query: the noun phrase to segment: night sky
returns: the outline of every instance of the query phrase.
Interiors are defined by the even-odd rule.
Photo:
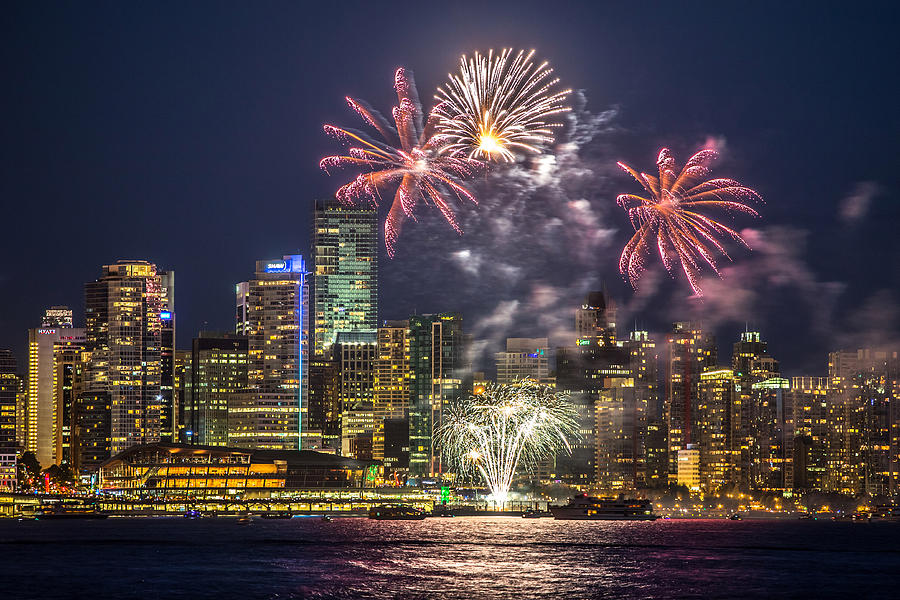
[[[234,284],[251,276],[255,260],[308,250],[312,202],[333,193],[351,175],[328,177],[318,169],[318,159],[338,148],[321,130],[323,121],[360,126],[343,101],[345,94],[363,98],[386,112],[392,104],[392,73],[401,64],[414,70],[422,99],[428,101],[464,52],[509,46],[535,48],[567,86],[584,92],[583,112],[606,115],[604,133],[579,149],[579,161],[593,171],[583,190],[595,222],[608,234],[590,255],[565,266],[571,238],[524,258],[515,284],[497,286],[481,269],[465,269],[466,243],[494,253],[513,252],[474,227],[471,239],[429,221],[405,229],[395,262],[381,256],[381,319],[459,308],[475,333],[491,337],[554,335],[571,319],[573,297],[602,281],[623,306],[623,318],[661,332],[677,316],[709,318],[725,352],[745,321],[762,331],[787,374],[823,374],[827,349],[896,342],[900,288],[900,89],[897,3],[809,3],[810,8],[772,3],[500,2],[370,3],[73,3],[25,2],[5,7],[1,42],[4,79],[0,189],[3,197],[0,342],[23,358],[26,333],[49,305],[69,304],[82,322],[83,283],[99,276],[100,266],[124,258],[148,259],[177,273],[178,347],[187,348],[198,329],[231,329]],[[711,281],[706,301],[689,300],[686,281],[647,274],[652,285],[634,293],[617,273],[618,252],[630,234],[625,213],[615,206],[615,194],[634,191],[633,182],[610,169],[617,159],[651,171],[659,147],[667,144],[681,161],[708,142],[723,150],[714,174],[735,178],[757,189],[766,200],[760,220],[737,218],[735,226],[748,231],[754,253],[737,252],[723,282]],[[521,245],[559,196],[508,206],[486,181],[488,195],[471,218],[487,222],[506,208],[522,221]],[[501,318],[504,306],[525,319]]]

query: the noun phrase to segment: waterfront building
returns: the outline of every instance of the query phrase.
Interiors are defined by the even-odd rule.
[[[299,449],[319,442],[322,433],[310,431],[308,427],[307,385],[308,361],[308,275],[302,255],[287,255],[279,259],[257,261],[253,280],[237,284],[237,316],[245,316],[246,322],[236,324],[236,330],[245,332],[248,339],[248,388],[241,393],[233,394],[229,403],[228,438],[230,444],[248,448],[271,449]]]
[[[664,487],[668,485],[667,440],[663,404],[659,391],[658,372],[658,349],[655,341],[647,331],[635,330],[630,333],[629,338],[622,343],[630,358],[629,365],[633,382],[636,405],[645,407],[646,415],[646,422],[642,432],[643,442],[644,486],[654,488]],[[635,483],[640,487],[641,481]]]
[[[597,442],[596,465],[596,485],[599,489],[612,492],[633,491],[646,486],[646,455],[647,403],[645,395],[639,394],[632,377],[615,377],[607,379],[607,384],[598,390],[595,403],[596,411],[595,433]]]
[[[316,431],[321,432],[320,440],[316,444],[310,443],[308,448],[334,453],[340,453],[341,445],[340,365],[330,350],[324,354],[310,357],[309,368],[308,403],[308,413],[309,431]]]
[[[440,425],[442,412],[445,406],[465,393],[470,385],[470,368],[466,358],[466,340],[462,330],[462,317],[454,312],[430,315],[418,315],[409,317],[410,379],[409,430],[409,470],[412,477],[438,476],[442,471],[440,451],[433,443],[433,432]]]
[[[577,338],[575,346],[556,348],[556,389],[566,394],[578,413],[579,437],[572,444],[572,453],[557,455],[555,462],[555,471],[551,476],[573,485],[591,485],[597,481],[598,468],[598,452],[606,456],[607,450],[599,450],[597,415],[607,415],[606,409],[598,414],[598,400],[603,390],[607,390],[608,402],[620,403],[626,400],[619,389],[629,384],[623,380],[632,379],[630,352],[616,338],[614,323],[605,311],[607,303],[602,292],[591,292],[582,307],[576,310],[576,328],[587,336]],[[620,418],[618,424],[603,425],[605,434],[610,436],[624,424]],[[644,399],[639,400],[629,391],[628,400],[635,408],[627,409],[632,412],[637,409],[636,401],[643,407]],[[646,422],[646,408],[640,411],[643,416],[633,423],[641,428]],[[614,411],[625,410],[624,406],[610,407]],[[609,476],[616,481],[622,478],[617,474]],[[609,468],[606,464],[599,466],[602,471]],[[612,441],[611,436],[603,439]]]
[[[331,490],[337,495],[374,487],[379,479],[377,463],[306,450],[267,450],[165,443],[133,447],[105,461],[100,470],[100,489],[108,494],[159,498],[226,499],[230,498],[251,499],[286,498],[305,490]]]
[[[248,387],[248,341],[246,337],[225,333],[200,332],[199,337],[193,339],[190,363],[186,380],[183,412],[186,431],[191,433],[186,436],[188,443],[209,446],[228,446],[229,418],[229,402]]]
[[[17,362],[12,352],[8,349],[0,349],[0,451],[7,450],[15,451],[18,445],[17,440],[17,416],[16,412],[18,396],[23,386],[21,378],[17,373]]]
[[[163,347],[163,343],[174,343],[174,334],[163,337],[163,322],[174,318],[174,272],[158,270],[156,265],[146,261],[124,260],[112,265],[104,265],[100,279],[85,284],[85,305],[86,317],[85,340],[89,361],[85,369],[84,385],[76,402],[78,452],[86,452],[78,462],[83,470],[92,470],[99,466],[99,462],[134,445],[154,443],[171,437],[175,419],[173,398],[161,388],[163,381],[171,381],[173,374],[163,375],[163,354],[173,352],[171,347]]]
[[[313,281],[314,355],[322,355],[336,340],[337,331],[375,330],[378,326],[378,251],[377,212],[372,208],[348,206],[335,200],[316,201],[313,228],[313,246],[314,276]]]
[[[375,423],[373,400],[377,349],[377,331],[358,331],[338,331],[334,343],[330,348],[339,364],[339,399],[341,410],[341,455],[367,460],[372,458]]]
[[[54,367],[53,386],[53,455],[55,464],[72,466],[75,461],[73,454],[73,443],[75,407],[84,377],[85,364],[84,360],[85,342],[83,336],[79,339],[76,335],[74,339],[63,336],[54,344],[53,363]]]
[[[409,416],[410,394],[410,341],[409,320],[386,321],[378,330],[374,388],[373,409],[375,424],[373,439],[373,459],[383,461],[386,477],[393,473],[407,473],[409,466]]]
[[[735,388],[735,378],[732,369],[713,367],[701,373],[697,391],[697,402],[694,417],[694,438],[697,442],[695,447],[699,454],[699,466],[700,488],[702,492],[712,494],[716,493],[727,484],[736,481],[735,464],[732,448],[732,430],[730,421],[734,404]]]
[[[675,481],[678,485],[685,486],[691,494],[698,494],[701,490],[700,450],[696,448],[694,444],[688,444],[685,448],[678,450],[676,459],[677,467]]]
[[[752,392],[754,384],[779,376],[779,366],[777,361],[769,355],[767,345],[759,332],[746,331],[741,333],[740,340],[733,345],[732,360],[732,368],[735,379],[735,391],[730,412],[730,433],[733,467],[733,481],[743,489],[751,487],[751,464],[754,453],[758,454],[758,449],[754,447],[755,441],[752,419],[753,403]]]
[[[190,400],[190,373],[192,354],[192,350],[175,350],[173,358],[173,377],[174,399],[177,426],[176,439],[181,442],[188,442],[193,433],[187,425],[188,418],[185,414],[185,406]]]
[[[793,470],[794,440],[793,411],[789,403],[791,397],[789,380],[779,377],[774,377],[752,384],[749,417],[750,444],[749,481],[751,489],[786,494],[790,494],[793,489]]]
[[[830,434],[827,486],[830,490],[846,494],[888,495],[898,490],[898,459],[897,430],[900,420],[896,407],[900,399],[900,359],[897,351],[887,350],[860,349],[852,352],[844,351],[832,352],[829,356],[829,380],[834,389],[829,406]]]
[[[829,399],[834,392],[827,377],[816,377],[804,376],[791,378],[790,388],[784,391],[784,402],[790,409],[792,415],[793,433],[793,490],[803,493],[826,490],[830,434],[829,411]]]
[[[554,383],[550,378],[549,361],[550,350],[548,338],[507,338],[505,351],[496,353],[495,358],[498,384],[508,384],[520,380],[528,379],[548,386]]]
[[[85,342],[85,329],[72,327],[72,311],[65,307],[56,306],[46,311],[40,327],[28,329],[28,364],[26,392],[25,450],[34,453],[38,461],[45,467],[64,462],[57,440],[61,442],[62,430],[70,428],[72,399],[62,397],[71,393],[71,381],[64,380],[71,377],[71,367],[79,358]]]
[[[16,413],[18,397],[23,387],[21,379],[17,373],[17,362],[12,352],[7,349],[0,349],[0,492],[16,492],[17,474],[17,430]]]
[[[663,367],[665,408],[670,481],[677,479],[677,468],[678,452],[690,444],[697,444],[695,423],[700,375],[709,367],[714,367],[717,363],[717,354],[715,340],[713,336],[703,331],[701,323],[696,322],[675,322],[672,330],[666,337],[666,343],[663,350],[661,363]]]

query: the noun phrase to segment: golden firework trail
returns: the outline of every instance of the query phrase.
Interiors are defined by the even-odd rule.
[[[495,501],[502,505],[506,501],[517,471],[520,467],[533,468],[539,460],[549,457],[559,450],[570,451],[570,442],[577,434],[577,413],[569,400],[547,387],[528,380],[506,384],[487,383],[480,392],[461,399],[447,407],[443,412],[436,433],[436,440],[446,461],[457,475],[464,478],[479,473],[491,491]]]
[[[532,60],[535,51],[513,53],[512,49],[503,49],[499,55],[490,50],[486,56],[476,52],[472,58],[461,57],[459,74],[451,74],[445,87],[439,87],[436,97],[439,102],[440,121],[437,127],[446,140],[441,153],[487,160],[514,161],[517,152],[539,153],[542,147],[553,142],[554,115],[571,110],[564,104],[571,90],[554,91],[560,81],[552,76],[553,71],[546,62],[536,65]]]
[[[713,150],[702,150],[691,157],[679,173],[669,149],[662,148],[657,159],[659,177],[638,172],[621,162],[616,163],[628,173],[644,188],[646,195],[624,194],[618,196],[617,203],[626,209],[635,232],[621,253],[619,269],[634,287],[644,269],[646,256],[650,253],[651,244],[655,244],[665,268],[671,273],[676,265],[680,264],[695,294],[702,296],[699,280],[701,267],[705,262],[719,275],[714,254],[719,253],[731,260],[719,237],[726,236],[749,248],[741,236],[735,230],[699,212],[709,208],[740,212],[759,217],[756,210],[745,204],[745,200],[763,201],[758,193],[732,179],[705,179],[710,172],[709,165],[719,155]]]

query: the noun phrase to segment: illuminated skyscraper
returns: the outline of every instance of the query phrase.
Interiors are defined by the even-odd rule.
[[[462,329],[462,317],[454,313],[443,313],[432,315],[417,315],[409,318],[410,375],[409,436],[410,452],[409,463],[410,475],[414,477],[424,477],[437,475],[442,472],[440,449],[433,444],[433,431],[440,425],[442,412],[445,406],[466,391],[470,368],[466,362],[465,339]]]
[[[222,333],[201,332],[199,337],[193,340],[190,365],[187,371],[183,412],[185,421],[186,438],[189,443],[212,446],[225,446],[229,444],[229,403],[248,387],[248,341],[246,337]]]
[[[314,277],[313,281],[314,353],[321,356],[335,341],[337,332],[365,330],[373,331],[377,328],[378,272],[378,251],[377,212],[372,208],[350,207],[333,200],[317,202],[315,208],[313,238]]]
[[[85,341],[85,329],[72,327],[72,312],[66,307],[54,307],[47,310],[40,328],[28,329],[28,366],[26,412],[26,427],[25,450],[34,453],[38,461],[45,467],[55,463],[61,465],[62,430],[70,428],[71,396],[66,401],[62,396],[71,392],[71,366],[78,360]],[[64,368],[64,364],[69,364],[69,369]],[[69,377],[68,389],[65,381]]]
[[[641,408],[635,422],[636,407],[629,353],[616,338],[615,323],[609,310],[612,305],[601,292],[592,292],[581,307],[576,310],[576,328],[584,337],[577,337],[575,346],[556,348],[556,388],[566,393],[578,412],[579,438],[572,443],[572,453],[557,455],[554,477],[574,485],[590,485],[597,481],[598,476],[604,479],[604,486],[619,488],[635,485],[635,453],[629,450],[626,456],[616,437],[646,422],[646,408]],[[598,459],[604,462],[598,466]]]
[[[517,380],[528,379],[547,385],[554,383],[550,380],[549,371],[549,342],[547,338],[507,338],[506,343],[506,351],[495,353],[498,384],[508,384]]]
[[[16,411],[17,397],[22,386],[22,381],[17,372],[17,362],[11,351],[7,349],[0,349],[0,454],[4,451],[14,451],[17,445],[16,434]]]
[[[244,315],[245,322],[236,324],[237,331],[244,329],[248,338],[248,387],[245,392],[234,394],[229,404],[228,437],[230,445],[248,448],[273,449],[303,449],[309,446],[306,438],[314,434],[317,439],[321,432],[308,432],[307,381],[308,357],[308,295],[307,274],[302,255],[288,255],[280,259],[257,261],[255,279],[237,285],[237,316]]]
[[[162,387],[167,380],[171,392],[172,374],[162,372],[174,366],[171,360],[165,361],[164,355],[171,354],[174,341],[174,326],[163,323],[174,319],[174,272],[157,270],[156,265],[145,261],[124,260],[104,267],[100,278],[85,285],[85,307],[86,313],[85,342],[90,357],[85,371],[84,386],[76,403],[76,425],[79,450],[86,453],[78,462],[82,470],[94,470],[105,456],[114,455],[134,445],[154,443],[171,438],[174,427],[173,396]]]
[[[668,441],[668,452],[670,481],[676,480],[678,469],[678,452],[688,444],[693,444],[697,442],[695,426],[698,388],[701,374],[709,367],[716,366],[717,354],[714,336],[704,332],[700,324],[691,322],[675,322],[671,333],[667,334],[662,361],[664,369],[665,394],[665,412]]]
[[[616,326],[616,316],[617,310],[614,301],[601,291],[592,291],[586,297],[582,305],[575,312],[575,323],[576,335],[577,339],[598,338],[603,339],[607,344],[615,340]]]
[[[826,484],[830,427],[828,416],[829,396],[833,393],[827,377],[792,377],[789,389],[784,391],[785,403],[791,408],[793,427],[793,489],[801,493],[826,490]]]
[[[697,391],[697,400],[694,412],[693,436],[699,451],[699,474],[701,491],[708,493],[716,493],[727,484],[735,482],[735,469],[732,452],[731,426],[730,422],[735,393],[735,379],[732,369],[713,367],[701,373]]]
[[[900,422],[897,406],[900,401],[900,353],[895,350],[860,349],[855,351],[842,351],[829,353],[829,379],[834,391],[829,397],[829,420],[832,424],[829,448],[827,487],[832,491],[848,494],[889,495],[898,491],[898,429]]]
[[[744,489],[751,485],[751,463],[754,456],[760,456],[759,442],[754,432],[753,414],[760,414],[756,409],[752,393],[753,385],[779,376],[779,366],[777,361],[768,354],[767,344],[758,332],[746,331],[741,333],[740,340],[733,345],[732,368],[735,380],[735,392],[730,413],[730,432],[732,459],[734,465],[733,480]]]
[[[341,455],[368,460],[372,458],[375,421],[373,405],[377,348],[377,331],[337,331],[335,343],[329,348],[339,366],[339,399],[341,410]]]
[[[378,337],[375,373],[374,403],[375,429],[373,439],[373,459],[383,461],[386,477],[395,472],[408,470],[409,456],[410,355],[410,340],[409,321],[387,321],[378,330]]]
[[[647,331],[636,330],[631,332],[629,339],[623,341],[623,346],[630,356],[629,367],[633,381],[636,406],[645,406],[646,416],[645,428],[635,433],[643,447],[643,483],[638,470],[637,486],[643,485],[653,488],[668,486],[668,458],[666,430],[663,405],[658,378],[658,351],[656,342]]]
[[[756,383],[752,384],[749,418],[750,445],[749,480],[750,487],[755,490],[783,493],[793,491],[793,463],[794,441],[793,412],[790,406],[790,381],[780,377],[773,377]]]
[[[17,475],[16,468],[17,445],[16,440],[16,419],[17,397],[22,387],[21,379],[17,374],[17,364],[12,352],[6,349],[0,349],[0,492],[12,492],[16,490]]]

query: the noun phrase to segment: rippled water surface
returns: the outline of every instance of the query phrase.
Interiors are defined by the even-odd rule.
[[[900,523],[757,521],[560,522],[547,519],[495,518],[428,519],[416,522],[378,522],[360,518],[337,519],[330,524],[313,518],[237,524],[234,519],[187,520],[159,518],[69,522],[0,522],[0,588],[3,598],[255,599],[296,598],[618,598],[630,597],[701,598],[843,597],[862,598],[900,598]]]

